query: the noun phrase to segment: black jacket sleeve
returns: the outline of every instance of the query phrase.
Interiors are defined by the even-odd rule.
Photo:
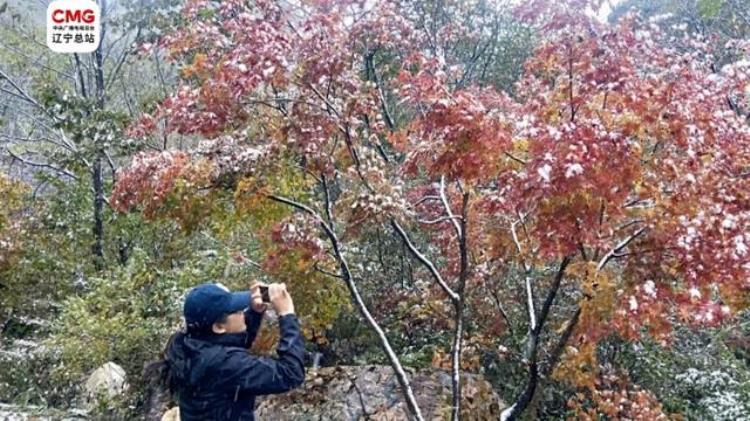
[[[248,308],[244,313],[245,321],[247,329],[247,336],[246,341],[244,347],[249,349],[256,338],[259,331],[262,320],[265,313],[258,313],[251,308]]]
[[[254,395],[261,395],[281,393],[288,391],[302,384],[305,376],[304,359],[304,345],[297,316],[292,313],[279,318],[280,337],[277,349],[278,358],[262,357],[254,356],[240,349],[231,353],[222,368],[224,379],[229,387],[237,393],[248,393]]]

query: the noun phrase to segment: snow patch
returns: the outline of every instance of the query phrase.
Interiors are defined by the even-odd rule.
[[[583,168],[580,164],[576,163],[575,164],[571,164],[566,167],[565,177],[570,178],[583,173]]]
[[[644,285],[644,290],[647,295],[653,298],[656,298],[656,288],[655,283],[651,280],[647,280]]]
[[[635,297],[631,295],[629,299],[629,307],[631,311],[636,311],[638,308],[638,303]]]
[[[544,166],[540,167],[537,171],[540,176],[545,182],[549,182],[550,180],[550,175],[552,168],[549,164],[545,164]]]

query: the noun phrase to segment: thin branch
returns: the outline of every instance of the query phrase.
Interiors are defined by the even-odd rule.
[[[487,289],[490,291],[490,295],[493,299],[501,315],[505,321],[512,336],[514,334],[514,330],[507,313],[502,304],[498,296],[496,291],[488,287]]]
[[[646,231],[647,227],[641,227],[635,232],[623,240],[619,243],[602,257],[597,266],[597,271],[600,271],[614,255],[620,251],[624,248],[633,240],[644,232]]]
[[[73,76],[68,74],[63,71],[54,68],[41,63],[39,58],[35,59],[28,55],[22,51],[11,46],[4,44],[0,44],[0,47],[4,48],[17,54],[22,57],[35,66],[54,72],[64,77],[69,79],[74,80]],[[39,46],[47,49],[48,47],[44,44],[39,43],[22,33],[22,32],[11,29],[15,32],[22,35],[27,39],[35,43]]]
[[[341,277],[345,282],[358,309],[378,337],[381,345],[388,357],[397,379],[401,387],[409,410],[417,421],[424,421],[422,414],[410,385],[408,377],[383,330],[369,311],[360,294],[350,270],[348,263],[341,250],[341,245],[337,236],[333,230],[318,213],[308,206],[287,198],[269,193],[267,198],[286,204],[311,215],[316,219],[331,243],[334,255],[340,266]]]
[[[301,165],[295,165],[295,167],[301,170],[311,176],[314,180],[320,184],[322,184],[322,181],[317,175],[307,168],[306,168]]]
[[[652,199],[635,199],[628,202],[623,205],[623,208],[653,208],[655,205]]]
[[[326,204],[326,213],[328,220],[329,224],[333,224],[333,211],[329,188],[325,174],[321,174],[321,183],[324,191]]]
[[[105,150],[104,153],[107,159],[110,168],[112,173],[113,183],[117,183],[117,169],[109,152]]]
[[[14,153],[8,148],[6,150],[10,156],[19,161],[25,164],[33,167],[42,168],[46,168],[52,170],[61,174],[69,177],[75,180],[78,180],[78,177],[74,174],[66,170],[47,163],[40,163],[32,161],[25,159]]]
[[[526,260],[523,256],[523,252],[518,238],[516,230],[516,225],[521,221],[514,221],[511,225],[511,229],[512,237],[518,251],[521,258],[522,264],[526,273],[528,273],[531,271],[531,267],[527,264]]]
[[[28,99],[21,95],[15,92],[8,90],[4,88],[0,87],[0,91],[22,100],[24,101],[28,101]]]
[[[618,231],[629,227],[638,223],[642,223],[645,222],[645,219],[636,219],[627,222],[615,228],[616,231]]]
[[[566,269],[572,259],[570,256],[566,256],[561,262],[552,285],[542,306],[539,317],[539,324],[538,333],[546,321],[551,307],[561,284]]]
[[[559,360],[567,343],[570,338],[579,319],[581,312],[581,308],[577,306],[576,310],[571,318],[568,322],[564,330],[552,351],[547,363],[542,371],[542,375],[545,377],[549,376],[552,372],[555,366]]]
[[[527,163],[526,161],[519,158],[515,156],[508,152],[504,152],[504,156],[505,155],[512,160],[517,162],[523,165],[526,165]]]
[[[340,279],[345,279],[341,276],[327,271],[323,269],[318,266],[318,262],[315,262],[313,266],[314,269],[319,272],[328,276]]]
[[[128,48],[129,49],[125,49],[113,72],[110,73],[107,81],[105,84],[105,90],[109,90],[109,88],[116,78],[121,70],[124,63],[128,55],[132,53],[132,50]],[[134,36],[134,41],[138,40],[140,36],[142,28],[138,25],[135,37]]]
[[[392,131],[395,129],[395,124],[387,104],[384,92],[380,78],[377,73],[374,63],[374,56],[375,52],[368,55],[366,60],[369,63],[378,92],[384,119],[389,129]]]
[[[47,111],[40,104],[25,91],[12,80],[5,72],[0,69],[0,78],[7,80],[16,91],[28,102],[32,104],[41,109]]]
[[[316,211],[309,207],[305,205],[290,199],[272,194],[266,195],[271,199],[288,205],[305,212],[320,219],[319,215]]]
[[[456,234],[460,239],[462,236],[462,231],[460,227],[458,222],[456,221],[449,204],[446,196],[445,189],[445,176],[441,174],[440,187],[440,197],[448,217],[451,221],[456,232]]]
[[[84,98],[88,98],[88,93],[86,87],[83,74],[81,62],[78,54],[74,53],[73,55],[75,60],[75,65],[77,73],[79,78],[79,82],[81,86],[81,93]]]
[[[413,208],[422,203],[429,200],[440,200],[440,197],[435,195],[427,195],[419,200],[410,206]]]
[[[447,221],[451,221],[456,219],[460,220],[462,218],[459,216],[455,216],[451,217],[445,216],[446,217],[441,217],[436,219],[430,220],[418,220],[419,223],[426,224],[434,224]]]
[[[341,116],[338,110],[333,106],[328,99],[319,92],[312,84],[305,85],[314,92],[319,99],[325,103],[328,108],[328,111],[332,112],[335,116],[341,119]]]
[[[435,280],[452,301],[458,301],[460,297],[458,294],[451,289],[442,277],[432,262],[420,252],[416,248],[405,231],[403,229],[397,221],[391,219],[391,224],[397,232],[412,253],[430,272]]]
[[[534,300],[533,291],[531,283],[531,277],[526,275],[525,280],[525,288],[527,300],[527,308],[529,316],[530,324],[530,330],[535,332],[537,329],[537,322],[535,310],[534,305]]]

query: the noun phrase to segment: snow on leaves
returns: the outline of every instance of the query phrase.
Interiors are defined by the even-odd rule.
[[[158,207],[165,201],[168,194],[172,192],[175,187],[175,181],[182,173],[189,163],[188,155],[184,152],[178,151],[167,151],[154,154],[141,153],[135,157],[128,170],[122,174],[110,198],[113,208],[119,211],[126,211],[138,205],[142,205],[144,214],[148,217],[153,216]]]
[[[290,254],[294,254],[294,263],[299,270],[306,269],[312,266],[314,262],[324,259],[325,251],[325,246],[322,240],[315,235],[315,220],[308,215],[298,213],[279,221],[271,231],[270,237],[276,247],[268,255],[264,262],[264,266],[269,270],[278,270],[282,260],[288,260]]]
[[[657,24],[626,17],[616,26],[603,26],[580,11],[599,7],[601,1],[573,0],[560,4],[543,0],[528,1],[517,13],[548,32],[526,64],[513,97],[492,87],[463,86],[455,82],[461,67],[448,62],[441,48],[429,48],[429,36],[398,13],[395,2],[384,1],[365,11],[353,1],[316,2],[291,11],[272,1],[251,6],[232,0],[216,8],[203,1],[190,1],[185,11],[197,24],[170,36],[161,44],[183,63],[183,86],[131,129],[134,135],[147,135],[162,125],[166,130],[213,139],[199,148],[202,159],[180,151],[138,157],[117,183],[112,202],[119,210],[141,205],[151,214],[189,173],[202,180],[243,177],[235,184],[237,203],[252,202],[277,189],[304,199],[324,215],[322,178],[337,185],[333,214],[342,215],[350,240],[364,222],[383,223],[393,217],[430,234],[430,254],[438,254],[448,276],[459,272],[453,224],[448,219],[436,185],[444,177],[448,207],[459,210],[461,193],[470,193],[468,239],[471,258],[470,282],[473,287],[513,266],[550,266],[569,256],[575,259],[566,273],[580,297],[581,316],[571,341],[578,367],[595,362],[594,344],[612,329],[633,340],[645,331],[666,342],[672,321],[714,326],[750,304],[750,130],[742,114],[748,111],[750,75],[749,53],[737,45],[739,59],[717,71],[696,42],[692,50],[677,50],[664,41]],[[299,249],[306,266],[322,249],[308,231],[317,227],[290,217],[274,227],[273,241]],[[274,176],[271,163],[284,157],[308,182],[287,183]],[[241,144],[238,133],[248,125],[262,127],[256,141]],[[376,53],[385,49],[401,67],[375,62]],[[444,40],[464,36],[458,27],[436,31]],[[626,395],[649,401],[636,391]]]

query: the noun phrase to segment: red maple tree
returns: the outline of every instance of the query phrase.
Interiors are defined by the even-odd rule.
[[[288,249],[302,249],[333,277],[344,280],[361,315],[376,332],[402,386],[409,410],[418,419],[423,418],[404,371],[378,321],[365,305],[355,279],[368,273],[353,273],[350,250],[368,239],[362,228],[382,225],[400,239],[434,282],[433,297],[451,303],[453,346],[449,357],[454,383],[453,419],[460,417],[460,369],[465,332],[468,315],[508,320],[487,303],[485,291],[498,291],[497,300],[527,313],[524,359],[529,374],[516,402],[503,413],[503,419],[515,418],[531,402],[539,377],[553,372],[572,377],[572,384],[597,388],[594,345],[611,332],[635,340],[645,330],[666,342],[672,324],[716,325],[747,305],[750,281],[750,129],[747,123],[750,93],[750,61],[741,59],[716,70],[705,42],[694,40],[692,50],[673,49],[655,25],[629,17],[612,26],[596,22],[585,10],[596,10],[599,1],[570,0],[566,4],[537,0],[518,8],[518,16],[544,32],[511,96],[495,87],[458,84],[465,66],[450,61],[444,48],[452,39],[469,36],[459,24],[432,32],[410,20],[409,5],[394,1],[368,3],[346,0],[313,2],[293,7],[268,1],[247,2],[190,0],[183,12],[190,25],[164,37],[159,46],[183,66],[180,88],[130,128],[133,137],[172,132],[203,137],[208,147],[139,158],[118,182],[110,202],[123,211],[140,206],[150,215],[170,206],[166,199],[177,180],[189,180],[199,188],[234,189],[236,200],[256,204],[268,200],[290,206],[306,216],[295,224],[287,217],[271,228],[274,240],[287,245],[268,256],[272,260]],[[297,190],[281,194],[277,174],[297,173]],[[555,303],[563,298],[577,303],[572,311],[553,312]],[[736,42],[737,57],[747,57],[748,45]],[[557,333],[547,332],[552,318],[563,326]],[[520,273],[511,289],[504,281]],[[549,358],[540,362],[540,347]]]

